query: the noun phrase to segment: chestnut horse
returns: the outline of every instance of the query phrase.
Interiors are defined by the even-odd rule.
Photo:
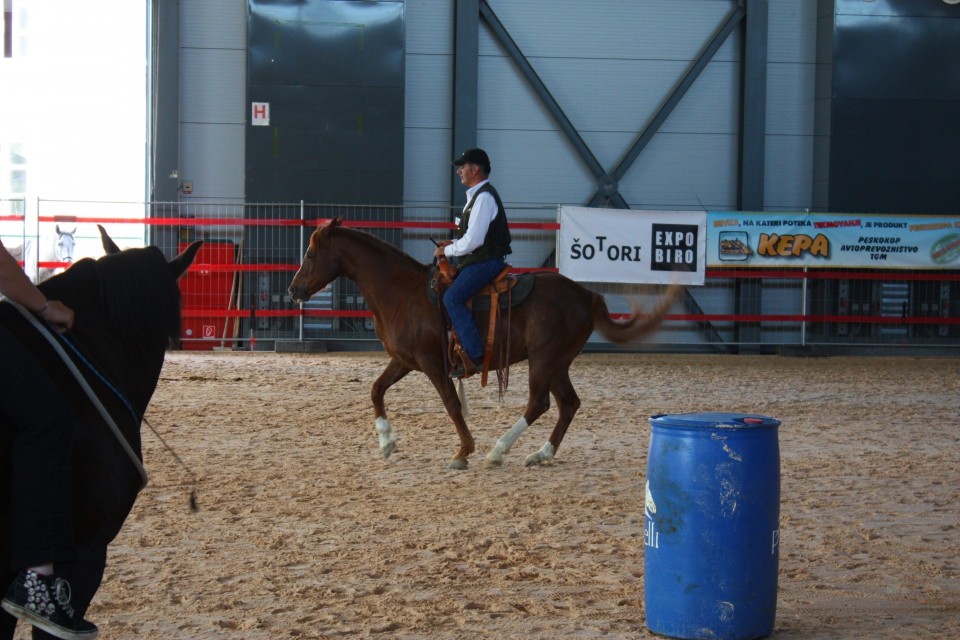
[[[462,403],[447,372],[444,333],[437,304],[428,296],[429,265],[422,264],[395,247],[367,233],[342,226],[339,217],[313,231],[303,261],[288,290],[295,301],[303,302],[341,275],[355,281],[374,316],[376,333],[391,360],[374,384],[371,393],[381,454],[388,458],[394,450],[395,438],[383,404],[386,391],[413,370],[424,372],[436,388],[460,438],[460,446],[448,467],[465,470],[468,458],[475,450],[475,443],[462,414]],[[548,463],[553,459],[580,403],[569,376],[569,368],[594,330],[616,344],[627,344],[649,334],[659,326],[682,287],[672,286],[650,316],[635,313],[623,323],[612,320],[602,296],[555,272],[539,272],[529,297],[511,310],[509,352],[502,362],[499,353],[492,356],[491,369],[525,360],[529,360],[529,395],[524,415],[497,442],[487,456],[488,463],[498,464],[523,432],[550,407],[550,393],[556,401],[560,415],[547,443],[526,458],[526,466]],[[486,311],[476,314],[482,338],[486,332]]]

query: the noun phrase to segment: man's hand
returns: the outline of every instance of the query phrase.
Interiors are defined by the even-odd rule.
[[[433,255],[438,258],[445,255],[444,248],[453,242],[449,240],[443,240],[438,243]]]
[[[56,300],[49,300],[45,306],[38,314],[55,328],[61,335],[72,327],[74,320],[74,311],[62,303]]]

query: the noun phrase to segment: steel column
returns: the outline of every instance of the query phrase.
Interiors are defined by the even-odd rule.
[[[478,108],[478,85],[480,0],[455,0],[454,21],[453,115],[452,148],[449,156],[452,160],[465,150],[477,146]],[[465,194],[455,173],[451,170],[451,187],[450,202],[452,206],[462,207],[465,203]]]
[[[741,132],[740,209],[744,211],[762,211],[764,207],[765,149],[766,135],[767,57],[768,21],[768,0],[745,0],[747,15],[743,51]]]
[[[179,43],[180,21],[178,0],[155,0],[152,4],[151,45],[150,123],[151,129],[149,134],[152,153],[149,160],[152,171],[150,182],[150,199],[159,202],[171,202],[179,199],[179,123],[180,119],[179,72]]]
[[[741,4],[746,6],[746,23],[743,41],[743,62],[741,82],[740,190],[739,207],[740,211],[763,211],[765,184],[764,178],[766,130],[765,124],[767,80],[768,0],[741,0]],[[760,314],[761,308],[762,282],[754,279],[737,279],[735,287],[735,305],[739,314],[752,315]],[[761,339],[760,323],[736,323],[735,339],[740,345],[740,352],[759,352]]]

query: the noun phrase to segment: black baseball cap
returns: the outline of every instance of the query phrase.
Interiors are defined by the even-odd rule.
[[[463,152],[459,158],[456,159],[451,163],[455,166],[461,166],[465,164],[475,164],[484,168],[486,173],[490,174],[490,161],[488,155],[483,149],[477,148],[472,148]]]

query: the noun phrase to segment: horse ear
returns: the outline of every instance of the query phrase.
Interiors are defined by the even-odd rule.
[[[326,224],[318,223],[317,232],[324,236],[328,235],[333,228],[340,226],[342,222],[342,218],[338,216],[333,218]]]
[[[169,265],[172,273],[176,279],[179,279],[186,271],[192,263],[203,242],[201,239],[192,243],[179,255],[170,261]]]
[[[96,224],[100,233],[103,248],[106,254],[120,253],[120,249],[107,233],[103,226]]]

